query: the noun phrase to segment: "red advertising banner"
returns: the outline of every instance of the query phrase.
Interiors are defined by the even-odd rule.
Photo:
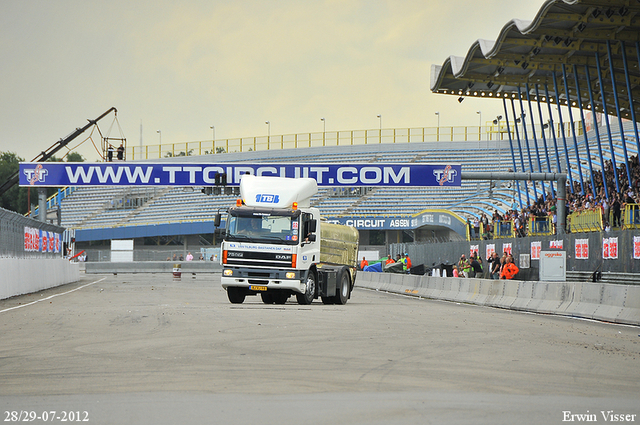
[[[576,239],[575,242],[575,255],[574,255],[576,259],[588,259],[589,257],[589,246],[588,239]]]
[[[531,260],[538,260],[540,259],[541,245],[541,241],[536,241],[538,242],[531,242]]]
[[[603,242],[602,247],[603,247],[602,258],[605,259],[618,259],[618,237],[611,237],[609,238],[603,238]]]
[[[549,248],[556,249],[563,249],[563,240],[555,240],[549,242]]]
[[[495,244],[487,244],[486,247],[486,252],[485,259],[487,259],[491,258],[491,257],[495,251]]]

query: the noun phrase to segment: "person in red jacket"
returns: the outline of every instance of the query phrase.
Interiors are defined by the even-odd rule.
[[[409,253],[405,253],[404,255],[406,259],[406,266],[408,270],[411,269],[412,265],[411,260],[408,254]]]
[[[364,270],[365,267],[369,264],[367,260],[366,260],[364,256],[363,256],[362,260],[360,264],[360,270]]]
[[[506,262],[504,266],[501,271],[501,279],[507,279],[509,280],[514,278],[515,276],[519,271],[519,269],[514,263],[513,257],[509,255],[506,260]]]

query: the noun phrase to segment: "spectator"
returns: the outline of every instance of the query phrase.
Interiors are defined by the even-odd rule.
[[[192,261],[194,257],[193,256],[191,253],[192,252],[188,252],[187,256],[186,257],[186,261]]]
[[[505,264],[502,269],[500,278],[510,280],[514,278],[515,276],[519,271],[518,267],[514,264],[513,259],[513,257],[509,256],[508,256],[506,260]]]
[[[481,258],[479,262],[477,255],[473,255],[475,256],[471,257],[470,264],[471,269],[470,272],[470,277],[482,277],[482,274],[483,270],[481,264]]]
[[[404,254],[406,260],[406,264],[407,270],[410,270],[412,266],[411,260],[407,253]]]
[[[117,150],[117,158],[120,162],[121,161],[124,159],[124,149],[125,151],[123,144],[121,143]]]
[[[360,264],[360,270],[364,270],[364,266],[365,267],[369,264],[365,257],[363,256],[362,260]]]
[[[495,280],[499,280],[500,278],[501,261],[497,253],[493,252],[491,260],[490,273],[490,278]]]
[[[112,145],[110,143],[107,150],[107,158],[108,162],[112,162],[113,160],[114,149]]]
[[[460,259],[458,263],[458,271],[462,273],[463,277],[468,278],[471,268],[470,264],[466,258],[467,257],[463,254]]]

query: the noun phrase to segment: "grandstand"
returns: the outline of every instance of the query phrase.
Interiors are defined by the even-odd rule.
[[[513,160],[508,139],[471,142],[437,142],[305,148],[195,156],[172,158],[172,162],[281,162],[285,163],[306,162],[324,162],[403,163],[460,163],[464,171],[483,171],[496,172],[513,170]],[[235,201],[236,195],[207,196],[190,188],[159,189],[110,187],[82,187],[62,201],[63,225],[75,228],[107,227],[113,225],[143,224],[182,221],[210,220],[215,213],[225,209]],[[519,193],[512,182],[498,182],[498,186],[489,191],[489,182],[463,182],[460,188],[371,188],[365,192],[322,188],[312,201],[326,217],[340,217],[348,215],[403,216],[412,215],[429,208],[450,208],[459,215],[471,218],[483,212],[506,211],[519,196],[526,198],[524,184]],[[583,136],[579,134],[578,155],[570,148],[569,165],[573,180],[579,181],[578,165],[587,158]],[[616,145],[614,152],[619,164],[624,161],[620,132],[616,130],[613,134]],[[541,156],[541,171],[557,171],[555,156],[549,162]],[[627,153],[637,155],[635,143],[627,136]],[[600,171],[600,164],[592,153],[594,170]],[[590,145],[594,145],[595,132],[587,133]],[[567,161],[562,154],[561,167],[566,168]],[[535,197],[534,189],[529,187],[530,198]],[[604,154],[610,157],[610,151],[605,148]]]
[[[639,150],[640,144],[636,119],[640,106],[637,101],[640,78],[635,60],[640,61],[638,34],[638,5],[612,8],[610,2],[598,0],[589,5],[567,0],[546,0],[533,21],[512,20],[504,26],[496,41],[477,40],[464,58],[451,56],[440,66],[432,66],[431,92],[455,96],[461,103],[465,97],[484,97],[503,102],[504,114],[485,127],[451,128],[384,129],[274,136],[204,142],[192,142],[127,149],[129,159],[179,162],[244,163],[325,163],[348,162],[373,163],[461,163],[462,172],[559,172],[568,174],[569,197],[583,202],[591,192],[598,203],[614,194],[622,195],[629,185],[638,185],[640,178]],[[364,246],[426,240],[447,241],[470,237],[460,227],[426,223],[416,219],[427,211],[449,211],[450,217],[442,222],[470,222],[481,216],[503,215],[511,209],[523,210],[540,200],[550,200],[556,195],[550,183],[515,181],[463,181],[459,188],[321,188],[311,202],[329,219],[342,222],[363,223],[372,217],[377,227],[359,227]],[[78,242],[124,238],[212,233],[212,222],[216,213],[235,203],[233,191],[210,197],[193,188],[154,189],[109,188],[78,188],[61,201],[62,225],[75,230]],[[581,228],[600,232],[607,217],[602,216]],[[391,226],[388,218],[403,219],[400,228]],[[595,118],[599,112],[603,118],[600,123]],[[608,33],[617,34],[612,41]]]
[[[192,222],[211,222],[218,211],[223,212],[234,203],[237,196],[232,193],[223,195],[205,195],[198,188],[186,188],[156,189],[111,187],[79,187],[61,202],[63,226],[76,229],[77,240],[82,240],[82,230],[107,229],[135,226],[156,226],[162,224]],[[447,189],[433,188],[321,188],[311,202],[328,219],[339,219],[347,217],[409,217],[426,209],[443,209],[458,204],[453,211],[470,216],[480,211],[491,211],[496,208],[503,212],[509,208],[512,188],[499,189],[501,196],[497,196],[483,207],[480,203],[463,201],[475,198],[485,198],[489,189],[489,182],[463,182],[461,187]],[[498,161],[486,150],[486,142],[479,142],[400,144],[364,145],[360,146],[307,148],[291,150],[251,152],[183,157],[179,161],[227,163],[232,162],[342,162],[347,161],[397,163],[439,163],[452,162],[462,164],[464,170],[501,171],[500,162],[506,171],[507,160]],[[508,144],[504,141],[491,141],[491,152],[496,151],[495,146],[499,145],[502,152],[508,152]]]

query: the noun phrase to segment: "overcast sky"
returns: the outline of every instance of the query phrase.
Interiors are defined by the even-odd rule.
[[[0,151],[14,152],[28,160],[114,105],[118,110],[118,119],[129,145],[140,145],[140,123],[144,145],[159,143],[158,129],[162,130],[162,143],[211,140],[214,125],[217,139],[267,135],[266,121],[270,121],[272,135],[323,131],[322,116],[326,119],[326,131],[376,129],[381,115],[383,128],[436,126],[438,110],[442,126],[478,125],[478,109],[486,122],[502,112],[502,102],[492,99],[467,99],[459,105],[457,97],[430,93],[430,65],[441,65],[449,55],[464,56],[476,39],[494,40],[503,26],[513,18],[532,20],[544,2],[540,0],[469,0],[309,1],[127,0],[94,1],[86,0],[1,0],[0,13]],[[91,161],[99,157],[87,142],[78,151]],[[113,120],[110,116],[99,123],[105,134]],[[117,129],[110,134],[119,137]]]

